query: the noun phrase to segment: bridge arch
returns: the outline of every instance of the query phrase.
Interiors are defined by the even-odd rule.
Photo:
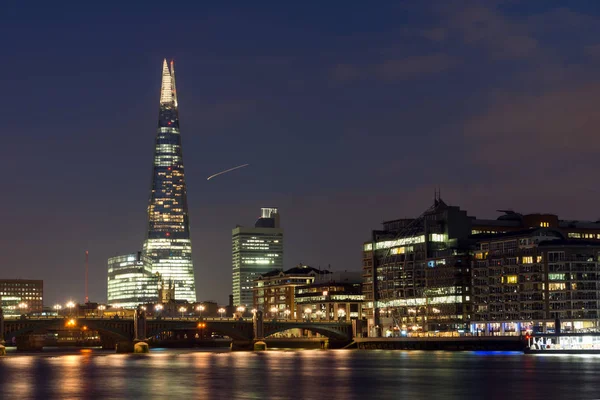
[[[295,324],[291,323],[279,324],[269,324],[265,323],[265,327],[264,331],[267,338],[277,333],[292,329],[299,329],[311,331],[311,332],[320,334],[330,339],[345,340],[351,340],[352,338],[351,334],[345,330],[341,330],[326,326],[307,323],[299,323]]]
[[[12,321],[5,321],[5,339],[8,341],[21,336],[31,334],[42,334],[51,331],[62,331],[72,329],[77,330],[85,326],[90,330],[95,330],[101,335],[107,335],[118,341],[125,340],[131,340],[133,334],[126,328],[126,324],[111,324],[110,321],[81,319],[76,319],[77,323],[76,327],[70,328],[66,327],[67,318],[55,318],[57,319],[45,320],[23,319]]]
[[[148,324],[146,336],[149,339],[165,332],[173,332],[179,330],[199,330],[198,325],[199,322],[201,322],[207,325],[203,328],[205,332],[215,332],[229,337],[234,340],[252,340],[252,327],[251,323],[247,324],[234,324],[225,322],[209,321],[174,321],[165,320],[163,321],[149,321]]]

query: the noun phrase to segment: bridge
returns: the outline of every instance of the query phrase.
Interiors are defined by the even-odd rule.
[[[167,336],[194,338],[197,334],[201,337],[214,333],[230,337],[233,343],[251,343],[255,340],[266,338],[280,332],[296,328],[320,334],[332,340],[351,341],[354,335],[351,322],[332,322],[328,321],[275,319],[263,321],[261,312],[258,317],[241,319],[227,318],[147,318],[144,312],[140,310],[135,313],[134,319],[91,317],[25,317],[14,319],[4,319],[0,313],[0,343],[2,338],[7,343],[16,343],[19,350],[41,350],[44,344],[34,340],[35,336],[49,332],[73,330],[77,331],[86,330],[98,332],[103,349],[114,349],[118,343],[125,342],[158,340]]]

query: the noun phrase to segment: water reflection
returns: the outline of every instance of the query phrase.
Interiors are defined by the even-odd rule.
[[[189,351],[157,351],[147,355],[120,355],[97,352],[56,356],[12,354],[0,359],[0,399],[104,398],[124,399],[153,398],[294,399],[380,399],[425,398],[464,399],[488,397],[495,398],[525,398],[529,400],[555,398],[594,398],[600,391],[600,382],[596,377],[600,372],[600,358],[565,356],[538,357],[512,353],[478,353],[371,351],[271,351],[259,353],[245,352],[198,352]]]

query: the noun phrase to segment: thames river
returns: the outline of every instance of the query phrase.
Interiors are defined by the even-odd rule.
[[[323,350],[250,352],[172,350],[157,349],[146,355],[120,355],[95,350],[90,353],[45,353],[34,355],[12,353],[0,359],[0,399],[79,399],[94,398],[127,399],[368,399],[569,399],[600,399],[600,356],[530,355],[506,352],[447,352]]]

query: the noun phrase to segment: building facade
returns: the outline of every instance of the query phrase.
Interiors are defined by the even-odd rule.
[[[365,296],[364,307],[370,335],[379,336],[385,331],[462,330],[467,329],[471,305],[468,290],[470,285],[468,237],[470,233],[469,217],[466,212],[458,207],[449,206],[437,197],[433,205],[420,216],[414,219],[404,219],[384,222],[384,229],[372,232],[372,240],[363,245],[363,292]]]
[[[120,308],[136,308],[138,305],[150,302],[155,303],[158,299],[160,274],[152,272],[152,267],[151,260],[140,252],[132,254],[124,255],[113,257],[108,260],[108,283],[107,288],[108,305]]]
[[[477,219],[455,206],[449,206],[436,196],[433,205],[418,217],[384,222],[382,230],[373,231],[371,240],[363,244],[363,293],[365,297],[364,309],[369,328],[369,335],[379,336],[387,332],[394,334],[428,331],[461,333],[504,332],[527,329],[551,329],[556,318],[564,320],[563,329],[590,329],[596,311],[596,248],[600,243],[600,222],[561,220],[554,214],[521,214],[507,210],[496,220]]]
[[[363,319],[362,307],[364,300],[361,283],[357,281],[336,282],[332,280],[321,282],[317,282],[295,288],[295,303],[297,315],[303,315],[311,319],[330,321],[349,321],[353,319]]]
[[[143,248],[144,255],[152,259],[152,272],[159,273],[164,280],[173,282],[175,289],[175,299],[196,302],[196,294],[191,242],[181,138],[179,127],[178,104],[176,91],[174,65],[172,61],[170,65],[164,60],[163,67],[158,127],[155,145],[151,191],[148,206],[148,229]]]
[[[0,305],[3,310],[5,316],[16,316],[26,314],[34,314],[43,312],[43,280],[9,279],[0,279]]]
[[[499,234],[486,234],[476,235],[477,247],[472,261],[473,313],[471,328],[472,333],[520,334],[526,331],[539,332],[556,331],[560,323],[562,332],[572,332],[598,329],[599,308],[600,242],[566,240],[560,230],[549,228],[534,228],[528,230]]]
[[[262,208],[260,217],[253,228],[238,226],[232,230],[232,291],[235,306],[251,307],[253,303],[253,292],[254,280],[261,275],[276,269],[283,269],[284,243],[283,230],[280,226],[280,217],[277,208]]]
[[[294,318],[298,318],[302,315],[296,310],[295,295],[295,291],[296,287],[312,284],[316,280],[321,280],[323,276],[331,273],[326,270],[321,270],[301,264],[293,268],[284,271],[280,269],[273,270],[258,276],[253,282],[253,307],[264,312],[267,315],[273,317]]]

